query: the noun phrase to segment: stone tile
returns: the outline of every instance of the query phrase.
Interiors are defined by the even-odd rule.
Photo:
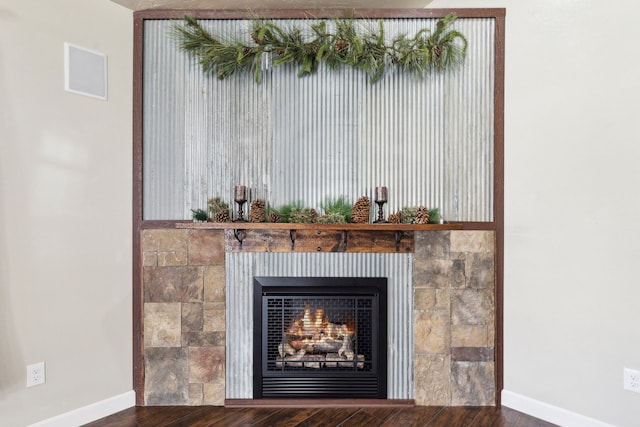
[[[414,310],[428,310],[435,309],[436,305],[436,289],[422,288],[414,288]]]
[[[142,253],[153,252],[157,252],[157,265],[162,266],[168,266],[187,265],[187,259],[186,230],[157,229],[153,230],[143,230],[142,239]]]
[[[416,354],[417,353],[448,354],[450,345],[450,338],[449,327],[450,325],[448,312],[442,310],[428,311],[424,311],[414,310],[414,346]]]
[[[173,250],[174,249],[184,247],[186,240],[186,230],[172,229],[147,229],[142,231],[142,249],[146,251]]]
[[[494,253],[485,253],[479,254],[471,253],[467,255],[465,265],[466,267],[467,287],[478,289],[494,289],[495,276],[494,271]]]
[[[189,384],[189,398],[188,405],[193,406],[199,406],[203,405],[204,395],[203,388],[203,384],[199,383]]]
[[[204,302],[225,302],[225,289],[226,285],[225,270],[225,266],[208,266],[203,268],[204,276]]]
[[[182,309],[181,317],[182,319],[182,323],[181,327],[182,331],[202,331],[204,318],[203,313],[203,303],[183,303],[181,307]]]
[[[451,289],[436,289],[436,309],[445,310],[450,313],[450,295]]]
[[[463,290],[451,290],[451,320],[454,325],[466,324],[469,325],[487,325],[493,317],[494,303],[493,290],[486,290],[467,289]]]
[[[186,250],[182,251],[160,251],[157,253],[158,265],[161,266],[182,266],[187,265],[187,254]]]
[[[142,264],[144,267],[153,266],[157,266],[158,264],[158,253],[155,251],[146,251],[148,252],[143,252],[142,259]]]
[[[416,259],[448,259],[450,250],[450,231],[416,231],[414,241],[415,248],[414,251],[414,255]]]
[[[451,402],[451,406],[489,406],[495,404],[495,394],[494,375],[495,371],[493,362],[452,362],[451,367],[451,393],[452,397]]]
[[[182,333],[182,346],[208,347],[211,346],[225,346],[225,332],[213,331],[215,332],[193,331],[186,331]]]
[[[487,330],[488,337],[487,340],[487,346],[494,347],[496,346],[495,339],[495,321],[494,323],[495,316],[492,316],[491,323],[488,325]]]
[[[493,342],[489,340],[489,327],[483,323],[479,325],[452,325],[451,336],[451,343],[452,347],[493,347]]]
[[[414,391],[415,404],[419,406],[446,406],[450,405],[451,397],[451,383],[450,374],[451,368],[449,356],[443,355],[416,354],[414,362]]]
[[[143,268],[144,298],[145,302],[203,302],[203,277],[202,270],[197,267],[147,267]]]
[[[205,405],[222,406],[224,405],[225,397],[225,384],[224,380],[212,383],[207,383],[203,385],[204,391],[204,395],[203,402]]]
[[[224,265],[225,250],[224,243],[224,230],[189,230],[188,237],[188,261],[189,265]]]
[[[414,262],[413,274],[414,273],[413,279],[414,287],[418,288],[422,287],[433,288],[461,288],[465,287],[465,263],[461,260],[416,260]]]
[[[144,303],[144,344],[145,348],[158,347],[181,347],[181,309],[179,303]]]
[[[150,406],[157,405],[186,405],[189,400],[188,368],[187,349],[183,348],[146,348],[144,352],[145,366],[145,383],[144,390],[145,404]]]
[[[457,231],[451,231],[451,243],[450,252],[457,252],[489,253],[494,251],[495,242],[493,231],[473,230],[465,230]]]
[[[449,289],[414,288],[414,310],[449,310],[450,302]]]
[[[225,375],[225,349],[222,345],[215,347],[189,347],[189,383],[208,383],[223,380]]]
[[[494,362],[494,349],[487,347],[452,347],[451,352],[451,360],[454,362],[466,361],[471,362]]]
[[[204,314],[204,322],[203,331],[216,331],[225,332],[225,307],[224,303],[205,303],[203,308]]]

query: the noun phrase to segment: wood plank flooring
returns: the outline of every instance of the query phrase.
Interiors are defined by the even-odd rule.
[[[209,406],[170,406],[166,407],[133,407],[86,425],[85,427],[198,427],[227,426],[272,427],[372,427],[376,426],[399,427],[428,426],[433,427],[550,427],[554,425],[507,408],[483,407],[454,407],[372,408],[229,408]]]

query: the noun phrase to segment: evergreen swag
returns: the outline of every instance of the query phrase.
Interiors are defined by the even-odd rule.
[[[333,71],[346,64],[362,70],[370,76],[370,82],[375,83],[389,65],[398,66],[423,78],[433,71],[444,71],[457,68],[463,63],[466,55],[467,41],[463,34],[450,28],[457,18],[454,13],[438,20],[435,30],[421,29],[412,39],[403,34],[395,37],[390,44],[386,45],[383,21],[379,21],[378,30],[359,34],[354,19],[335,19],[333,32],[329,30],[325,20],[310,25],[310,31],[305,32],[297,26],[283,28],[268,20],[254,19],[250,36],[254,43],[243,42],[240,38],[210,34],[193,17],[185,16],[182,24],[175,27],[182,50],[198,58],[204,72],[216,74],[219,80],[240,72],[250,72],[254,74],[255,82],[259,82],[262,54],[271,54],[274,66],[291,63],[299,67],[298,77],[316,73],[320,62],[324,62]]]

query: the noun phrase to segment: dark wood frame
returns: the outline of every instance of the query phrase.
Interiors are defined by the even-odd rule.
[[[454,11],[460,18],[489,18],[495,20],[494,109],[494,201],[492,222],[457,222],[464,230],[494,230],[496,238],[495,263],[495,364],[496,405],[500,407],[501,401],[500,393],[503,387],[503,292],[504,228],[504,72],[505,50],[505,22],[506,10],[502,8],[475,9],[319,9],[297,10],[253,10],[249,12],[236,10],[149,10],[134,12],[133,81],[133,290],[133,386],[136,395],[136,405],[144,405],[144,336],[141,231],[148,228],[175,228],[177,224],[186,222],[177,220],[155,221],[144,221],[142,216],[143,102],[143,61],[144,21],[158,19],[179,19],[188,14],[200,19],[248,19],[258,17],[288,19],[352,17],[365,18],[441,18]]]

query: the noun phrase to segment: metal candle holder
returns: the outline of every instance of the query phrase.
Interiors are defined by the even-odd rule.
[[[234,200],[238,205],[238,218],[232,222],[247,222],[244,218],[243,207],[244,203],[247,201],[246,190],[246,186],[240,185],[234,187]]]
[[[385,220],[384,221],[383,206],[387,201],[387,187],[381,186],[383,187],[376,187],[375,192],[375,197],[374,201],[378,206],[378,219],[373,223],[385,223],[389,222]]]

